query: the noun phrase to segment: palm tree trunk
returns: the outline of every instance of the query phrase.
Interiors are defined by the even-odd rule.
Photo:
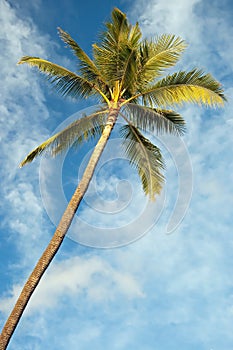
[[[33,293],[39,282],[58,250],[71,224],[73,218],[84,195],[92,178],[96,166],[109,138],[116,121],[120,107],[119,104],[115,104],[110,110],[106,125],[89,161],[82,178],[73,195],[63,215],[51,240],[25,284],[19,297],[4,327],[0,336],[0,350],[5,350],[22,315]]]

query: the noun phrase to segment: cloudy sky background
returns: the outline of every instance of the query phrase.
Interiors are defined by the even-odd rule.
[[[190,69],[197,66],[211,72],[223,85],[229,101],[223,110],[210,110],[189,106],[182,108],[182,113],[187,121],[188,131],[184,138],[191,162],[192,172],[188,164],[189,158],[184,159],[187,168],[183,169],[178,159],[184,152],[184,147],[174,152],[172,141],[167,141],[164,150],[167,165],[165,193],[162,202],[164,206],[160,217],[148,215],[148,221],[157,221],[153,229],[135,243],[116,249],[99,249],[82,246],[67,238],[36,291],[9,345],[9,349],[93,349],[105,349],[168,350],[172,349],[199,350],[232,349],[233,343],[232,325],[233,321],[233,241],[231,229],[232,201],[232,138],[233,120],[232,116],[233,68],[232,22],[233,10],[230,0],[221,2],[206,0],[171,0],[103,1],[99,3],[88,0],[79,5],[74,1],[51,1],[37,0],[30,4],[26,1],[0,1],[0,45],[1,75],[0,96],[1,179],[0,302],[0,327],[2,327],[25,281],[47,244],[54,230],[54,226],[45,210],[39,184],[41,171],[39,159],[23,169],[18,169],[18,164],[30,150],[48,137],[60,124],[74,113],[89,106],[86,102],[65,100],[51,92],[43,78],[27,67],[15,66],[22,55],[40,56],[75,70],[75,64],[71,54],[57,36],[56,29],[59,25],[67,31],[89,52],[102,24],[108,17],[113,7],[117,6],[127,13],[132,22],[139,21],[144,35],[148,37],[166,32],[182,36],[190,44],[177,68]],[[82,208],[83,221],[101,228],[106,227],[113,221],[113,228],[124,227],[127,217],[131,223],[129,233],[139,228],[133,222],[145,211],[146,203],[135,174],[126,165],[122,175],[110,160],[107,167],[100,168],[97,187],[100,199],[94,197],[92,209],[87,205]],[[179,227],[170,235],[166,234],[168,221],[174,207],[178,191],[184,196],[189,190],[193,187],[192,199],[186,215]],[[129,205],[124,206],[128,199],[118,200],[119,216],[109,214],[109,199],[116,200],[116,183],[124,186],[123,178],[132,184],[129,193]],[[68,196],[74,185],[78,170],[72,157],[66,164],[74,164],[72,169],[64,164],[64,185]],[[177,173],[181,172],[185,191],[180,188]],[[82,148],[78,157],[80,164],[85,156],[86,148]],[[48,204],[51,211],[54,203],[61,208],[59,198],[54,197],[54,202]],[[100,200],[106,215],[97,211]],[[107,186],[108,192],[104,195]]]

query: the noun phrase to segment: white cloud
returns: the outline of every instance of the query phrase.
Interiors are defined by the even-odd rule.
[[[30,301],[25,314],[29,315],[36,312],[44,312],[57,307],[61,300],[68,297],[72,300],[74,305],[78,306],[83,293],[87,296],[88,300],[93,303],[106,303],[110,301],[115,300],[121,296],[125,298],[141,298],[144,296],[141,285],[133,275],[113,267],[102,259],[94,256],[90,258],[73,257],[57,263],[53,265],[47,274],[45,275]],[[8,313],[15,301],[22,287],[18,285],[14,285],[11,292],[11,296],[3,298],[0,302],[0,311]]]
[[[194,11],[194,7],[202,0],[192,0],[188,1],[184,0],[178,0],[175,2],[171,0],[163,1],[156,0],[150,1],[140,0],[135,2],[133,12],[133,14],[139,21],[143,30],[144,35],[147,36],[164,33],[176,33],[176,35],[180,35],[186,39],[191,37],[194,40],[198,32],[198,27],[195,20],[196,18]]]

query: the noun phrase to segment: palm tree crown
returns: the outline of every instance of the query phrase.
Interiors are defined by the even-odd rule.
[[[225,99],[221,85],[209,74],[204,74],[201,70],[181,71],[162,77],[165,70],[175,65],[186,47],[185,43],[181,38],[165,34],[150,40],[143,39],[138,23],[130,25],[125,14],[115,7],[112,13],[112,20],[105,24],[106,29],[100,36],[100,42],[93,45],[93,58],[89,57],[71,37],[68,33],[59,28],[60,37],[72,50],[78,60],[78,69],[76,73],[41,58],[25,56],[20,60],[20,64],[25,63],[36,67],[47,75],[49,79],[59,92],[66,96],[87,98],[96,95],[103,104],[101,109],[91,115],[77,120],[61,132],[53,136],[30,153],[21,164],[21,166],[31,161],[40,153],[50,150],[51,154],[55,155],[71,145],[102,131],[102,127],[106,122],[108,113],[113,106],[121,106],[119,114],[125,120],[127,125],[122,128],[121,136],[128,141],[123,143],[130,163],[136,167],[140,176],[145,193],[152,197],[161,190],[163,179],[161,171],[163,167],[163,162],[160,150],[142,135],[140,131],[163,132],[182,134],[185,129],[185,121],[178,113],[167,109],[188,102],[212,106],[222,105]]]

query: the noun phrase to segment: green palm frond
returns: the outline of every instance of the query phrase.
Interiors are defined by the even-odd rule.
[[[170,133],[176,135],[183,135],[186,129],[185,126],[185,121],[182,116],[174,111],[170,110],[158,109],[154,109],[146,107],[131,103],[127,103],[123,108],[123,113],[126,113],[128,119],[134,126],[139,128],[144,131],[160,134],[165,133]]]
[[[142,96],[145,105],[153,105],[161,107],[164,106],[181,105],[185,102],[189,102],[196,103],[200,105],[217,106],[222,106],[226,99],[224,96],[222,86],[209,74],[205,74],[200,70],[195,69],[189,72],[181,71],[167,76],[150,87],[145,91],[137,96]]]
[[[102,47],[107,49],[108,50],[114,49],[127,39],[130,31],[130,26],[127,19],[126,14],[121,11],[117,8],[114,8],[111,15],[111,21],[105,23],[106,29],[102,34],[100,34],[101,43]]]
[[[137,59],[137,51],[133,48],[125,48],[125,49],[122,53],[120,58],[122,63],[120,79],[121,81],[121,86],[126,90],[130,91],[134,91],[134,88],[137,76],[137,65],[136,67],[135,62]]]
[[[125,46],[122,51],[119,55],[119,58],[122,63],[121,74],[120,78],[122,87],[129,92],[133,93],[135,90],[135,85],[137,80],[138,70],[138,53],[139,41],[141,37],[141,32],[138,23],[136,23],[136,25],[131,28],[129,34],[128,39]]]
[[[175,65],[179,59],[181,55],[187,46],[185,42],[179,37],[177,37],[174,35],[165,34],[156,37],[153,41],[144,40],[140,46],[140,61],[141,67],[138,79],[143,84],[147,83],[152,81],[163,73],[164,70],[171,67]]]
[[[96,82],[97,85],[106,85],[106,84],[101,76],[100,72],[96,66],[93,60],[86,54],[72,37],[66,32],[60,28],[58,28],[59,34],[62,40],[71,48],[78,60],[79,65],[79,69],[81,73],[82,77],[86,78],[89,81]]]
[[[139,46],[141,37],[142,37],[142,33],[138,23],[137,21],[136,24],[134,26],[130,26],[130,30],[128,38],[129,38],[129,42],[131,47],[135,47],[134,48]]]
[[[100,41],[99,45],[95,44],[93,46],[93,50],[94,58],[98,67],[104,75],[106,80],[109,82],[115,81],[120,79],[121,74],[121,70],[120,53],[124,52],[125,48],[125,44],[129,33],[129,25],[125,14],[118,9],[114,9],[112,13],[112,21],[105,23],[106,29],[100,36]]]
[[[45,152],[49,153],[50,155],[55,156],[71,147],[76,147],[80,144],[89,139],[96,136],[100,136],[101,134],[107,118],[106,116],[109,111],[103,109],[88,116],[84,116],[77,120],[72,123],[63,130],[57,133],[48,139],[29,153],[25,159],[20,163],[20,168],[26,164],[31,162],[38,156]]]
[[[116,80],[121,80],[124,84],[128,85],[130,81],[135,79],[133,72],[135,71],[137,58],[136,51],[140,41],[141,33],[138,23],[134,26],[129,25],[125,14],[123,14],[119,9],[114,9],[112,13],[112,22],[106,23],[106,31],[103,32],[100,38],[100,43],[93,45],[93,52],[97,67],[102,73],[111,88]],[[131,80],[128,78],[131,74]]]
[[[163,177],[162,171],[164,167],[162,156],[159,148],[154,145],[146,138],[132,125],[124,125],[121,129],[121,134],[124,139],[123,144],[126,154],[129,159],[130,164],[137,169],[139,175],[141,180],[143,189],[146,195],[148,195],[151,200],[155,199],[155,195],[160,193],[161,191],[164,180],[164,175]]]
[[[53,63],[49,61],[36,57],[24,56],[17,64],[23,64],[25,63],[31,66],[37,67],[41,72],[45,73],[50,81],[58,91],[64,95],[68,95],[72,97],[87,97],[93,94],[98,92],[95,87],[93,83],[61,66]]]

